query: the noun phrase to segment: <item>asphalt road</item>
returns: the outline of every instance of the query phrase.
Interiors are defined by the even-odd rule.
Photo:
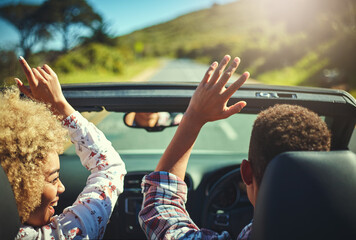
[[[172,60],[168,60],[164,63],[162,68],[157,71],[154,75],[149,77],[146,81],[165,82],[199,82],[201,81],[209,66],[210,65],[201,64],[188,59],[174,59]],[[229,82],[237,80],[239,76],[238,74],[234,74],[231,78]],[[246,83],[256,83],[256,81],[252,79],[248,79]]]

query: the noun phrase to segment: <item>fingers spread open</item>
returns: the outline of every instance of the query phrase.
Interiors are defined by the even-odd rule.
[[[208,83],[211,87],[212,86],[218,81],[224,70],[231,58],[229,55],[225,55],[218,66],[215,70],[213,75],[209,81]]]
[[[240,62],[240,59],[237,57],[236,57],[231,64],[228,69],[224,72],[219,81],[217,84],[217,85],[220,89],[224,87],[232,75],[233,75],[237,68]]]
[[[33,68],[32,71],[34,75],[38,81],[38,82],[42,82],[43,83],[48,81],[46,80],[45,80],[43,76],[40,74],[39,70],[38,70],[35,68]]]
[[[228,99],[242,86],[249,77],[250,75],[247,71],[240,76],[238,80],[237,80],[227,88],[227,89],[223,94],[226,99]]]
[[[43,68],[39,67],[37,67],[37,70],[44,79],[44,80],[48,80],[49,75]]]
[[[214,71],[218,64],[217,62],[213,62],[210,67],[209,67],[202,80],[201,83],[204,84],[208,82],[211,76],[214,72]]]
[[[245,101],[240,101],[229,107],[227,111],[225,113],[227,118],[228,117],[232,115],[240,112],[247,104]]]
[[[42,68],[46,71],[46,73],[52,76],[56,76],[56,73],[46,64],[44,64]]]

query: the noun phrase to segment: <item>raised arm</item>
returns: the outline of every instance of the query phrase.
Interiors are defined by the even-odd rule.
[[[230,60],[230,56],[225,56],[219,65],[215,62],[210,66],[203,79],[197,88],[192,98],[180,124],[171,142],[164,153],[157,166],[156,171],[144,177],[142,184],[142,189],[144,196],[142,209],[139,214],[139,222],[148,239],[231,239],[230,235],[226,232],[218,233],[205,229],[199,229],[193,222],[185,208],[185,204],[187,197],[187,186],[183,180],[184,178],[187,165],[193,146],[202,126],[208,122],[226,118],[240,111],[246,104],[243,100],[229,107],[227,106],[227,102],[233,94],[249,77],[249,73],[245,73],[237,80],[226,89],[225,85],[237,68],[240,61],[240,58],[235,58],[228,69],[224,73],[224,70]]]
[[[202,126],[208,122],[226,118],[241,111],[247,102],[241,101],[227,108],[227,103],[230,98],[250,76],[247,71],[237,80],[227,88],[224,87],[239,65],[240,59],[236,57],[233,61],[228,69],[224,72],[224,70],[230,60],[230,56],[226,55],[218,66],[216,61],[210,66],[201,82],[197,88],[190,102],[186,112],[172,140],[160,160],[155,170],[169,172],[177,176],[182,179],[184,178],[187,165],[193,146]]]
[[[28,97],[33,99],[50,105],[52,112],[58,116],[63,120],[64,119],[75,111],[72,106],[68,103],[63,94],[61,88],[58,78],[55,72],[46,64],[41,67],[33,68],[30,67],[24,58],[20,57],[19,61],[25,73],[27,79],[29,83],[29,87],[25,86],[21,80],[15,77],[15,80],[21,92],[22,92]]]

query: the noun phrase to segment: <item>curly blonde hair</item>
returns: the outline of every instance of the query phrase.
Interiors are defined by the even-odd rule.
[[[19,98],[19,90],[15,88],[10,88],[0,94],[0,163],[6,173],[14,193],[21,222],[23,223],[27,221],[30,215],[41,202],[41,197],[45,181],[45,177],[43,171],[43,167],[47,161],[46,157],[49,152],[56,152],[59,154],[63,152],[64,143],[66,139],[66,131],[62,126],[58,118],[52,114],[45,104],[26,99]]]

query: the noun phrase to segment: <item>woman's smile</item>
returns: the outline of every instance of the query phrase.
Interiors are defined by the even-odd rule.
[[[65,189],[62,183],[59,178],[60,163],[59,162],[58,154],[54,153],[49,153],[47,157],[47,163],[45,166],[44,173],[46,180],[41,199],[41,204],[30,214],[30,218],[26,223],[33,226],[42,226],[50,223],[52,217],[55,213],[54,207],[58,205],[59,198],[59,194],[63,193]]]

